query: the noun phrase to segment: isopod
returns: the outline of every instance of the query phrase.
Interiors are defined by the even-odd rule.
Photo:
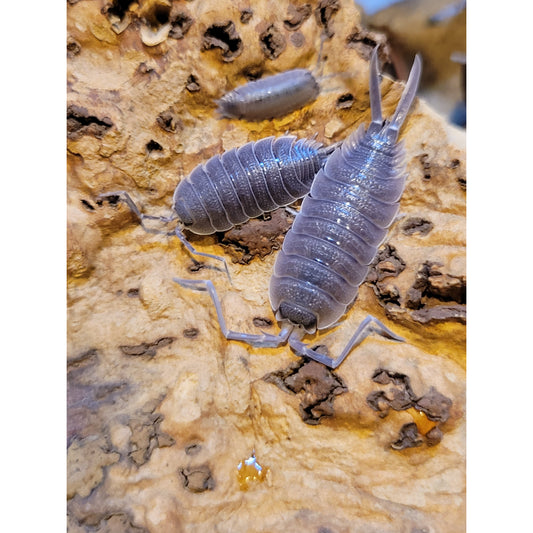
[[[278,138],[268,137],[254,142],[250,142],[237,149],[232,149],[210,159],[204,164],[197,166],[187,178],[179,183],[174,194],[174,209],[186,228],[197,234],[209,234],[219,231],[226,231],[234,226],[283,206],[287,206],[308,193],[315,176],[335,147],[323,147],[319,142],[308,139],[299,139],[291,135],[285,135]]]
[[[255,81],[251,81],[230,91],[216,101],[217,105],[217,112],[223,117],[258,121],[280,117],[299,109],[315,100],[320,92],[319,80],[327,78],[332,75],[317,78],[314,73],[319,70],[318,66],[321,60],[324,41],[322,38],[318,56],[317,65],[312,71],[302,68],[297,68],[275,74]]]
[[[284,324],[279,335],[238,333],[227,329],[214,285],[208,280],[175,280],[183,286],[208,291],[215,305],[221,329],[226,338],[243,341],[255,346],[275,347],[286,341],[300,355],[305,355],[332,368],[339,366],[349,352],[372,332],[399,341],[403,340],[370,315],[365,318],[339,356],[335,359],[319,353],[300,341],[305,334],[332,326],[346,311],[356,298],[359,286],[365,279],[368,269],[397,213],[406,178],[403,143],[397,143],[399,131],[415,98],[421,73],[421,58],[416,56],[407,82],[395,112],[390,120],[382,119],[377,52],[376,46],[371,57],[369,89],[371,109],[371,122],[365,132],[364,124],[353,133],[331,154],[323,168],[318,172],[275,261],[274,272],[270,282],[270,301],[278,321]]]
[[[252,218],[290,204],[306,195],[316,174],[337,145],[326,147],[312,139],[299,139],[291,134],[278,137],[269,137],[243,145],[212,157],[206,162],[197,166],[188,176],[177,185],[173,198],[174,215],[170,217],[157,217],[142,214],[126,191],[109,192],[98,197],[118,196],[123,199],[144,225],[144,219],[155,219],[169,222],[177,217],[180,221],[173,231],[191,253],[223,261],[228,272],[225,260],[221,257],[196,251],[186,239],[182,231],[183,226],[194,233],[204,235],[227,230]]]
[[[306,69],[299,68],[283,72],[254,81],[249,82],[231,91],[215,102],[218,104],[217,112],[224,117],[239,119],[243,118],[250,121],[259,121],[279,117],[294,111],[315,100],[320,92],[320,87],[312,72]]]

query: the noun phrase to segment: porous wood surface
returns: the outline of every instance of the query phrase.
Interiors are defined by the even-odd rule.
[[[398,217],[353,305],[340,324],[324,335],[306,337],[309,343],[326,345],[332,355],[338,353],[365,315],[371,313],[406,340],[400,344],[372,335],[333,372],[318,364],[301,360],[286,346],[258,349],[222,337],[209,296],[180,287],[171,278],[211,279],[218,289],[230,329],[255,333],[280,331],[269,304],[268,285],[276,254],[293,217],[282,210],[267,220],[255,220],[224,235],[188,236],[198,250],[227,258],[232,284],[215,261],[193,258],[176,238],[145,232],[125,205],[95,201],[99,193],[126,189],[148,215],[170,215],[174,187],[197,165],[230,148],[271,135],[293,134],[330,144],[341,140],[369,119],[368,60],[373,46],[379,41],[381,62],[388,61],[387,36],[366,30],[352,1],[332,0],[313,3],[279,0],[274,11],[267,1],[112,2],[90,0],[68,3],[68,450],[68,529],[72,532],[268,532],[273,531],[360,532],[463,532],[465,515],[465,153],[449,142],[446,123],[421,100],[417,100],[401,134],[407,153],[408,178]],[[255,123],[219,118],[215,100],[253,76],[265,76],[296,67],[315,69],[323,33],[323,76],[319,99],[286,117]],[[266,475],[246,485],[239,482],[237,466],[254,452]],[[384,115],[393,112],[404,85],[384,76],[382,87]]]

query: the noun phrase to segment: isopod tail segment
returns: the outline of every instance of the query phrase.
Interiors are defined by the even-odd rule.
[[[142,213],[131,197],[126,191],[122,190],[104,193],[97,196],[96,200],[101,200],[105,198],[115,197],[123,201],[138,218],[143,229],[149,233],[171,235],[175,235],[192,255],[200,256],[220,261],[223,263],[225,272],[231,284],[231,277],[226,260],[220,256],[199,251],[195,249],[185,236],[181,228],[180,221],[173,231],[163,231],[148,227],[145,223],[145,220],[157,220],[165,224],[173,221],[178,218],[176,212],[168,217],[148,215]]]
[[[371,134],[378,133],[385,140],[395,143],[398,138],[399,132],[408,114],[410,108],[415,98],[417,91],[422,69],[422,63],[420,54],[416,54],[409,76],[399,102],[393,115],[389,120],[384,121],[382,116],[381,101],[380,78],[378,60],[378,45],[374,49],[371,57],[369,87],[371,111],[371,117],[372,121],[368,128],[367,133]]]
[[[174,278],[172,280],[185,288],[208,292],[213,302],[216,311],[219,324],[222,333],[227,340],[234,340],[244,342],[252,346],[260,348],[274,348],[287,343],[294,349],[297,355],[307,357],[334,369],[341,364],[353,348],[360,344],[368,335],[375,333],[394,341],[403,342],[403,338],[394,333],[375,317],[368,315],[361,323],[338,357],[333,358],[318,352],[302,342],[301,338],[307,333],[304,328],[290,323],[285,325],[277,336],[266,333],[256,334],[238,332],[228,329],[223,313],[221,303],[213,283],[209,280],[197,280]]]

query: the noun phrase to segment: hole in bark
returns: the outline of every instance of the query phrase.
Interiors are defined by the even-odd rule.
[[[98,363],[98,351],[96,348],[92,348],[86,351],[85,351],[71,359],[67,361],[67,371],[70,372],[71,370],[94,365]]]
[[[78,523],[92,531],[106,531],[110,532],[121,531],[131,533],[143,533],[146,531],[144,528],[134,525],[134,521],[128,512],[107,512],[103,514],[96,512],[94,512],[79,520]]]
[[[271,327],[273,324],[272,320],[271,320],[267,318],[259,317],[255,317],[253,320],[253,324],[257,327],[262,328],[267,327]]]
[[[141,62],[137,68],[136,73],[143,75],[155,73],[155,69],[144,62]]]
[[[155,4],[150,11],[145,14],[145,20],[154,28],[158,28],[169,22],[170,12],[171,9],[170,6],[162,4]]]
[[[253,15],[253,10],[250,8],[246,8],[241,10],[241,14],[240,19],[241,23],[246,24],[252,19]]]
[[[226,62],[232,61],[242,53],[243,46],[242,41],[235,29],[235,24],[231,21],[228,22],[216,23],[209,27],[204,34],[203,41],[203,50],[207,50],[215,48],[220,48],[222,51],[222,59]]]
[[[429,420],[443,422],[447,421],[450,415],[450,409],[452,405],[452,400],[446,397],[433,387],[430,387],[429,392],[417,400],[414,406],[416,409],[426,414]]]
[[[107,5],[102,10],[103,14],[108,14],[113,15],[117,17],[122,20],[132,4],[135,3],[135,0],[114,0],[112,3]]]
[[[329,368],[305,357],[299,362],[279,371],[266,374],[262,379],[277,386],[282,390],[289,393],[300,394],[301,400],[299,407],[300,415],[303,421],[310,425],[318,425],[323,416],[333,416],[334,412],[333,404],[335,397],[349,390],[341,378]],[[323,353],[325,346],[312,347],[317,351]]]
[[[201,445],[197,443],[192,443],[194,444],[187,445],[185,448],[185,453],[190,456],[194,456],[201,452],[202,447]]]
[[[198,336],[199,332],[199,331],[197,328],[193,327],[185,329],[183,332],[182,331],[184,337],[189,338],[194,338]]]
[[[242,74],[248,81],[254,81],[262,77],[263,73],[261,66],[250,66],[243,69]]]
[[[397,450],[419,446],[425,441],[421,438],[424,434],[426,443],[429,447],[438,444],[442,439],[443,433],[437,425],[441,422],[446,422],[450,415],[450,410],[453,403],[451,399],[442,394],[432,386],[426,394],[420,397],[416,396],[410,384],[410,378],[405,374],[381,368],[377,368],[372,377],[373,381],[383,386],[388,385],[394,385],[385,390],[372,391],[366,398],[367,405],[379,414],[379,418],[385,418],[391,409],[397,411],[406,411],[412,415],[415,422],[404,424],[400,430],[398,439],[390,445]]]
[[[424,172],[423,178],[425,181],[429,181],[432,178],[430,170],[432,166],[430,159],[429,154],[422,154],[419,158],[420,161]]]
[[[120,195],[111,195],[97,201],[97,205],[102,206],[104,201],[107,201],[110,205],[115,206],[119,203],[120,199]]]
[[[81,45],[76,41],[72,39],[67,42],[67,55],[70,59],[71,58],[79,54],[81,50]]]
[[[200,493],[209,490],[213,490],[215,486],[215,482],[210,469],[208,465],[199,465],[201,466],[181,468],[179,472],[182,478],[184,488],[194,493]]]
[[[334,34],[330,26],[331,20],[333,16],[340,8],[338,0],[321,0],[318,6],[315,10],[315,16],[318,24],[323,26],[324,32],[330,39]]]
[[[389,283],[381,282],[377,282],[375,288],[375,292],[379,299],[382,304],[386,306],[388,304],[401,305],[401,295],[398,287],[393,284]]]
[[[352,107],[354,100],[354,99],[353,95],[349,93],[345,93],[338,98],[336,104],[336,108],[339,109],[347,109]]]
[[[173,134],[177,128],[182,126],[181,122],[177,116],[171,109],[167,109],[169,110],[164,111],[157,117],[156,122],[162,129]]]
[[[169,37],[177,39],[182,39],[189,30],[195,20],[186,13],[184,12],[178,12],[175,16],[171,17],[170,21],[172,27],[169,33]]]
[[[192,273],[196,273],[204,268],[208,268],[206,264],[202,262],[198,261],[193,258],[190,259],[194,262],[192,264],[187,267],[187,270]]]
[[[188,77],[186,84],[186,89],[191,93],[200,91],[201,88],[196,77],[192,74]]]
[[[423,440],[421,439],[419,434],[418,429],[415,423],[408,423],[403,426],[400,430],[398,440],[392,443],[391,447],[396,450],[401,450],[409,448],[421,446],[423,444]]]
[[[283,34],[272,24],[259,36],[261,49],[267,58],[272,59],[276,59],[283,52],[286,47],[286,40]]]
[[[298,29],[312,13],[312,8],[310,4],[304,4],[299,6],[295,6],[290,4],[288,8],[288,18],[283,21],[285,28],[290,31],[294,31]]]
[[[395,247],[389,244],[385,244],[378,252],[374,260],[370,266],[366,281],[373,282],[377,281],[379,282],[388,277],[397,277],[405,268],[406,264],[404,260],[399,256]]]
[[[150,153],[154,151],[163,151],[163,147],[157,142],[153,140],[150,140],[146,145],[146,149],[148,153]]]
[[[432,222],[427,220],[420,217],[410,217],[403,222],[402,221],[401,228],[402,232],[407,235],[412,235],[416,233],[420,233],[421,235],[425,235],[431,231],[434,226]]]
[[[358,52],[364,59],[369,60],[374,49],[377,44],[380,44],[380,57],[385,60],[385,65],[389,59],[387,50],[388,50],[387,40],[384,34],[355,27],[346,40],[347,46],[356,49]],[[384,64],[382,68],[386,68]]]
[[[92,205],[91,203],[84,199],[80,199],[81,203],[84,207],[90,211],[94,211],[95,209]]]
[[[75,140],[82,136],[87,134],[95,136],[97,138],[102,138],[104,135],[113,125],[112,121],[107,116],[101,119],[93,115],[90,115],[86,108],[72,104],[67,107],[67,137],[70,139]]]
[[[372,39],[367,37],[363,37],[363,38],[360,42],[363,44],[373,48],[376,46],[376,41]]]
[[[351,44],[360,43],[373,49],[376,46],[377,42],[376,40],[368,36],[367,32],[361,31],[354,31],[348,38],[348,43]]]
[[[456,276],[440,271],[441,264],[427,261],[421,264],[416,274],[415,281],[407,293],[405,304],[408,309],[420,309],[425,305],[424,298],[434,298],[443,301],[454,301],[462,304],[466,304],[466,278],[463,276]]]
[[[155,356],[158,349],[171,344],[176,339],[173,337],[163,337],[154,342],[150,343],[142,343],[138,345],[124,345],[118,346],[124,355],[131,356],[146,356],[151,357]]]

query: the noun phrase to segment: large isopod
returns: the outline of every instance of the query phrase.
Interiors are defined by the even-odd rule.
[[[315,176],[337,145],[326,147],[313,139],[299,139],[291,134],[278,137],[269,137],[243,145],[212,157],[206,162],[197,166],[175,189],[173,203],[174,214],[170,217],[158,217],[142,214],[126,191],[107,192],[99,198],[114,196],[121,197],[144,224],[144,219],[155,219],[168,222],[178,217],[179,221],[174,232],[191,253],[223,261],[228,272],[225,260],[221,257],[196,251],[186,239],[182,231],[183,226],[194,233],[204,235],[226,230],[280,207],[287,206],[308,193]]]
[[[308,193],[315,176],[335,147],[323,147],[321,143],[308,139],[298,139],[294,136],[286,135],[278,138],[268,137],[254,142],[250,142],[237,149],[232,149],[210,159],[204,164],[197,166],[187,178],[179,183],[174,194],[174,209],[186,228],[197,234],[211,234],[217,231],[225,231],[252,218],[290,204]]]
[[[314,179],[309,195],[305,199],[276,259],[270,286],[270,300],[277,319],[284,324],[279,335],[238,333],[227,329],[218,297],[212,282],[205,280],[175,280],[185,287],[208,291],[215,305],[221,329],[226,338],[243,341],[255,346],[277,346],[286,341],[298,354],[307,356],[335,369],[353,348],[373,332],[395,340],[402,340],[370,314],[365,318],[339,356],[334,358],[319,353],[300,341],[305,334],[329,327],[337,322],[356,298],[359,286],[365,279],[368,269],[397,213],[406,178],[403,143],[397,143],[399,133],[415,97],[421,73],[421,58],[417,55],[397,108],[390,120],[382,119],[377,48],[372,53],[370,72],[370,97],[372,121],[366,130],[363,126],[349,136],[332,154]]]

